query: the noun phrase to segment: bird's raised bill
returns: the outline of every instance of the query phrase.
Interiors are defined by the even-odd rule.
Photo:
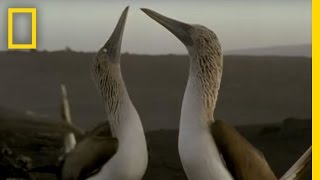
[[[129,6],[127,6],[123,11],[114,30],[112,34],[108,40],[105,44],[103,48],[104,49],[106,49],[110,57],[114,59],[120,56],[121,46],[123,34],[126,22]]]
[[[159,23],[171,32],[183,43],[187,46],[191,46],[193,43],[192,39],[190,35],[190,31],[192,31],[192,26],[188,24],[169,18],[158,13],[152,10],[144,8],[141,8],[142,11],[150,17]]]

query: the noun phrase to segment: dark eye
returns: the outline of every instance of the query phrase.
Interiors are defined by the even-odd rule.
[[[189,33],[193,33],[194,32],[193,28],[189,28],[188,31]]]

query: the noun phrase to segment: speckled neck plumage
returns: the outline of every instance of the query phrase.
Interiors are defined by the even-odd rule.
[[[97,86],[103,99],[105,103],[105,110],[107,115],[107,119],[110,124],[111,129],[114,135],[115,134],[115,130],[120,124],[120,112],[123,108],[126,102],[132,104],[128,95],[126,88],[121,74],[120,63],[105,62],[105,61],[100,62],[96,60],[93,65],[93,76]]]
[[[198,49],[197,51],[189,50],[190,58],[191,58],[189,76],[189,80],[191,80],[193,84],[200,94],[201,98],[201,105],[204,110],[212,120],[213,113],[217,99],[222,75],[223,67],[223,59],[220,45],[218,41],[214,41],[214,37],[206,37],[211,34],[204,34],[205,37],[197,39],[197,45]],[[208,41],[209,38],[212,41]]]
[[[99,90],[105,105],[106,119],[110,126],[112,136],[118,140],[118,148],[116,154],[103,166],[101,171],[93,178],[97,179],[129,179],[136,180],[141,179],[146,169],[148,160],[146,142],[143,128],[138,114],[134,106],[131,101],[121,74],[120,58],[112,61],[107,59],[105,55],[100,53],[94,61],[92,68],[93,77],[98,89]]]

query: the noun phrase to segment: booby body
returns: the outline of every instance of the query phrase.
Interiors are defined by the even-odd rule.
[[[186,46],[189,52],[191,64],[190,62],[189,78],[183,100],[181,114],[179,133],[179,141],[178,148],[183,167],[187,175],[189,180],[225,180],[232,179],[232,177],[224,165],[219,152],[211,135],[209,125],[213,120],[213,112],[219,88],[222,71],[222,57],[219,43],[216,36],[213,32],[202,26],[184,24],[167,18],[151,10],[143,9],[144,12],[174,33]],[[172,29],[177,27],[180,29]]]
[[[216,103],[222,75],[223,58],[219,41],[215,33],[206,27],[199,25],[190,25],[164,16],[151,10],[142,8],[142,11],[162,25],[176,36],[186,47],[189,53],[190,59],[190,65],[188,81],[184,95],[182,106],[180,122],[178,147],[180,158],[188,179],[193,180],[222,180],[239,179],[226,167],[238,168],[231,165],[230,161],[226,161],[227,167],[221,157],[225,153],[219,151],[215,140],[216,136],[211,132],[216,127],[216,122],[213,117],[214,108]],[[258,156],[258,160],[252,164],[262,164],[263,167],[266,167],[266,171],[271,171],[269,180],[275,177],[264,159],[257,153],[251,153],[251,151],[257,152],[252,146],[248,146],[242,142],[245,154],[237,154],[236,158],[241,156],[250,159],[251,154]],[[219,142],[223,142],[229,140],[222,137]],[[225,160],[230,160],[227,152]],[[250,171],[245,172],[241,171],[241,173],[250,174]],[[228,133],[233,128],[226,128]],[[265,178],[257,178],[261,180]],[[231,147],[232,151],[235,148]]]
[[[34,168],[32,172],[54,172],[60,180],[76,180],[80,179],[101,180],[141,180],[146,170],[148,162],[148,155],[144,131],[138,114],[130,99],[122,77],[120,63],[120,51],[122,38],[128,11],[128,6],[124,10],[111,36],[102,48],[98,52],[92,66],[92,72],[93,78],[104,101],[107,122],[99,125],[94,129],[84,134],[79,135],[80,142],[75,145],[74,140],[70,138],[68,133],[65,139],[65,154],[59,158],[57,164]],[[70,134],[78,132],[73,130],[70,130]],[[71,120],[66,124],[71,125]]]
[[[213,112],[220,84],[220,81],[222,73],[222,61],[221,52],[219,49],[220,45],[217,40],[215,42],[216,36],[210,31],[206,31],[205,27],[199,26],[193,26],[199,29],[196,33],[200,34],[196,36],[203,36],[203,39],[198,39],[198,48],[201,50],[201,47],[207,46],[212,48],[200,51],[192,46],[188,48],[191,60],[188,80],[182,104],[179,133],[179,143],[178,145],[180,157],[184,168],[189,178],[190,179],[195,180],[226,179],[224,180],[232,179],[232,177],[222,162],[221,157],[209,129],[209,124],[213,122]],[[213,41],[205,41],[207,38]],[[216,58],[211,60],[210,58]]]
[[[117,138],[118,142],[118,147],[117,151],[108,162],[106,162],[99,172],[89,179],[114,180],[141,180],[147,167],[148,159],[146,141],[143,128],[138,114],[130,99],[122,77],[120,63],[120,53],[122,37],[128,11],[128,6],[123,12],[113,33],[107,42],[99,51],[93,63],[93,77],[105,103],[105,109],[108,122],[110,126],[113,137]]]

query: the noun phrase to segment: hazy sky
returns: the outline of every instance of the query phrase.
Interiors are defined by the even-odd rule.
[[[111,33],[124,7],[130,4],[130,9],[124,36],[122,50],[123,52],[151,54],[176,53],[186,53],[185,48],[171,33],[144,14],[139,8],[144,7],[150,8],[159,12],[165,15],[185,22],[204,25],[216,32],[225,50],[282,45],[311,44],[311,0],[230,0],[226,1],[220,0],[205,0],[199,1],[193,0],[178,0],[174,1],[146,0],[125,1],[115,0],[19,0],[0,0],[0,50],[5,50],[7,47],[7,7],[37,7],[38,15],[38,49],[43,49],[52,50],[63,49],[68,46],[75,50],[90,51],[95,51],[101,47],[105,42]],[[20,30],[15,33],[21,32],[21,28]]]

